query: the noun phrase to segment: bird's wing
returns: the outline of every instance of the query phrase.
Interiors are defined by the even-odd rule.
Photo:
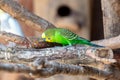
[[[60,32],[61,35],[65,38],[69,40],[74,40],[79,36],[74,33],[68,30],[64,29],[63,28]]]
[[[90,41],[85,39],[85,38],[80,37],[76,34],[72,32],[69,30],[64,29],[61,31],[61,35],[63,35],[63,37],[69,40],[84,40],[88,42],[90,42]]]

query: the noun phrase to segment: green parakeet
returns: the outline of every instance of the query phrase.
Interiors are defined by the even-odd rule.
[[[101,47],[103,46],[97,45],[95,44],[90,42],[90,41],[78,36],[78,35],[74,33],[69,30],[61,28],[51,28],[49,29],[48,29],[42,33],[42,38],[46,40],[44,41],[50,42],[54,42],[59,43],[63,45],[73,45],[80,44],[92,46],[97,47]]]

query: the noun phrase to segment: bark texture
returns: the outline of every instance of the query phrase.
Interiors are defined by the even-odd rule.
[[[120,0],[101,0],[102,4],[103,16],[104,30],[104,37],[107,38],[118,36],[120,33]]]

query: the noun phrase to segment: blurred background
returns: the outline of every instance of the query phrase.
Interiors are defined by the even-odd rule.
[[[70,29],[70,30],[83,37],[90,40],[95,40],[102,39],[104,37],[103,34],[103,28],[102,15],[101,4],[100,0],[14,0],[17,1],[26,8],[30,11],[47,20],[56,26],[59,27]],[[73,76],[65,75],[56,75],[56,76],[48,78],[38,79],[37,80],[71,80],[93,80],[86,77]],[[40,34],[34,30],[30,27],[26,25],[22,22],[19,23],[23,26],[22,27],[23,31],[26,36],[37,36]],[[6,73],[5,75],[1,74],[2,78],[1,76],[0,80],[8,80],[8,79],[9,78],[9,80],[32,80],[33,79],[25,78],[21,77],[23,78],[17,77],[17,78],[15,77],[20,75],[16,74],[13,74],[12,78],[11,76],[8,72],[8,74]],[[9,76],[10,75],[10,77],[4,77],[6,76]]]
[[[100,0],[15,0],[17,1],[26,8],[30,11],[47,20],[55,25],[55,26],[69,29],[74,32],[83,37],[90,40],[95,40],[102,39],[103,37],[103,27],[102,16],[101,5]],[[23,32],[24,30],[25,35],[30,36],[37,36],[39,33],[35,31],[31,28],[23,23],[21,23],[23,27]],[[29,28],[29,32],[28,30]],[[26,31],[27,29],[27,33]]]

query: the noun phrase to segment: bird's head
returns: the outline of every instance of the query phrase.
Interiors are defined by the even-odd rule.
[[[54,32],[48,29],[47,31],[46,29],[46,31],[42,33],[42,37],[45,41],[50,42],[56,42],[54,41],[55,39]]]

